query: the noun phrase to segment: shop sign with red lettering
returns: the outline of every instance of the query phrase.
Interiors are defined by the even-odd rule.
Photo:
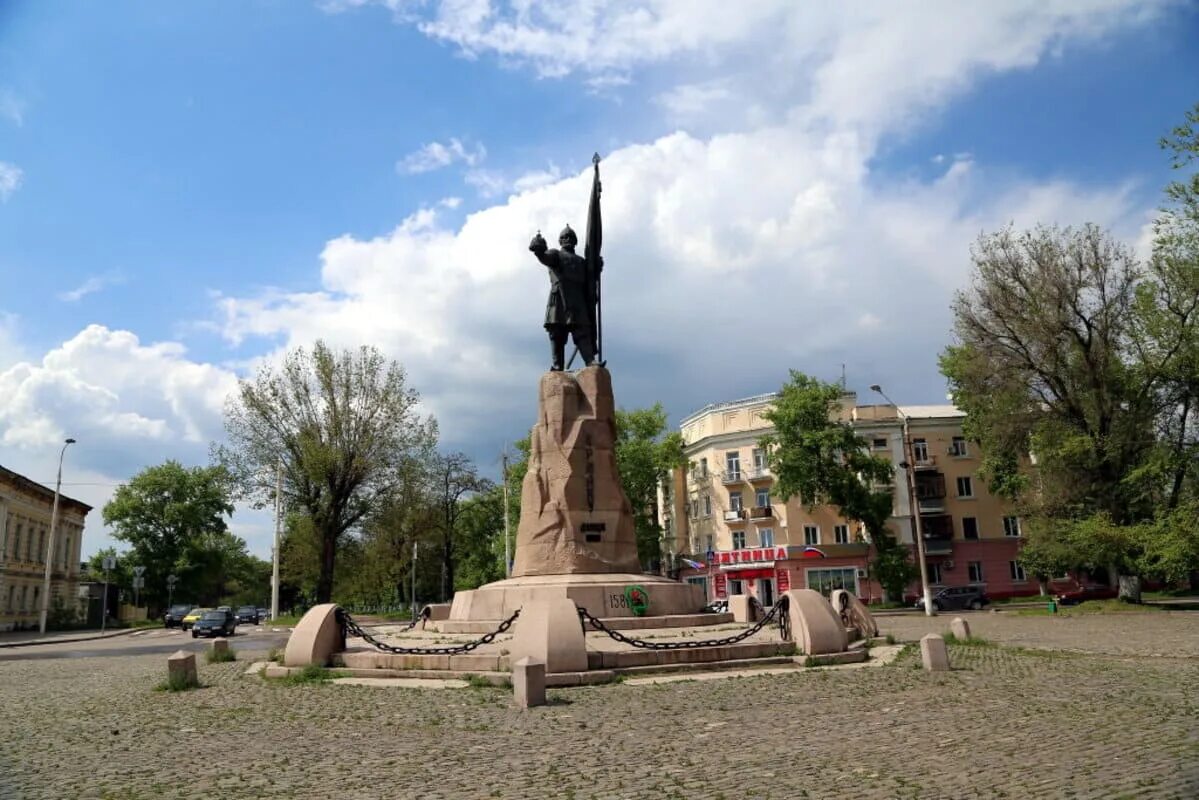
[[[789,571],[785,569],[776,569],[776,580],[777,590],[780,595],[790,590],[789,575]]]
[[[788,559],[786,547],[776,547],[774,548],[760,548],[723,551],[716,553],[716,562],[723,566],[757,563],[766,563]]]
[[[715,597],[718,599],[723,599],[727,597],[727,576],[718,573],[714,577],[714,585]]]

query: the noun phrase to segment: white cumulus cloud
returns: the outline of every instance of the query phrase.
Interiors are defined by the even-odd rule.
[[[396,170],[402,174],[418,174],[438,170],[456,163],[463,163],[469,166],[474,166],[483,162],[486,157],[486,148],[480,143],[472,149],[456,138],[452,138],[444,144],[436,141],[425,144],[396,163]]]
[[[6,162],[0,161],[0,202],[7,201],[10,197],[20,186],[23,180],[24,173],[17,165]]]

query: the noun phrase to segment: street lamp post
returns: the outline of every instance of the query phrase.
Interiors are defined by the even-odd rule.
[[[54,548],[61,484],[63,460],[66,448],[77,441],[72,438],[67,438],[60,453],[50,528],[46,548],[45,565],[39,625],[39,633],[44,635],[46,630],[50,596]]]
[[[902,433],[904,457],[907,463],[905,471],[909,505],[912,511],[914,535],[920,572],[925,614],[930,617],[935,615],[933,605],[923,538],[923,534],[914,476],[914,467],[915,463],[910,439],[909,418],[882,390],[876,383],[869,388],[881,396],[896,409],[902,421]]]

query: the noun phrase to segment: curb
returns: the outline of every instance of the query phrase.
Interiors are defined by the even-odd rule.
[[[32,640],[17,642],[0,642],[0,649],[72,643],[99,640],[128,635],[142,631],[151,630],[155,628],[133,628],[86,636],[68,637]]]

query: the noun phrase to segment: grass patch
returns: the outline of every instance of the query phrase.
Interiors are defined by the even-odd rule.
[[[305,666],[299,671],[280,678],[270,678],[265,675],[265,670],[262,674],[265,681],[282,685],[299,685],[322,684],[339,677],[347,677],[347,672],[329,669],[316,665],[310,665]]]
[[[1056,614],[1051,613],[1047,607],[1036,608],[1018,609],[1011,613],[1020,616],[1050,616],[1073,617],[1103,614],[1122,614],[1155,613],[1162,610],[1156,606],[1129,603],[1116,599],[1092,600],[1072,606],[1059,606]]]
[[[995,647],[998,646],[982,637],[972,636],[965,639],[960,639],[951,632],[943,635],[944,642],[948,645],[953,645],[971,647]]]
[[[224,650],[218,650],[211,648],[206,652],[206,660],[208,664],[232,662],[236,660],[236,651],[232,648],[228,648]]]
[[[269,662],[282,663],[284,655],[284,651],[277,647],[273,647],[268,651],[266,659]]]
[[[265,626],[273,626],[275,627],[288,626],[295,627],[302,617],[294,615],[280,615],[274,620],[264,620],[262,624]]]
[[[155,691],[177,692],[186,691],[202,687],[198,680],[192,681],[185,675],[177,673],[171,673],[167,679],[154,687]]]

